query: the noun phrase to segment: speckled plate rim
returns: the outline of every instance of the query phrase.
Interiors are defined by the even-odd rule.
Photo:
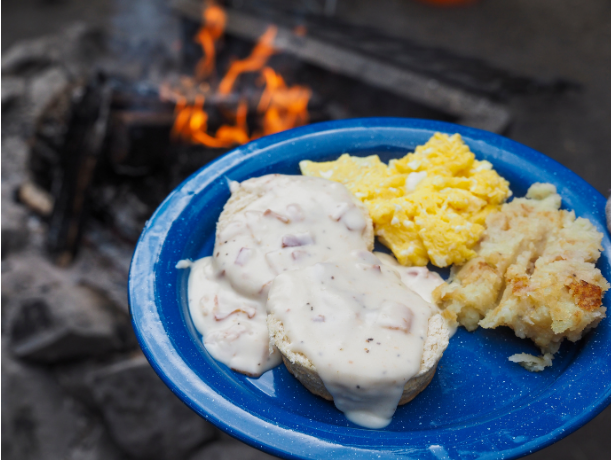
[[[583,412],[564,422],[562,427],[551,428],[544,423],[537,423],[537,410],[551,401],[561,401],[567,387],[559,381],[536,401],[514,409],[502,419],[512,424],[520,424],[520,433],[524,434],[524,424],[529,423],[535,437],[505,449],[495,450],[489,426],[494,424],[492,419],[470,427],[411,433],[409,446],[403,433],[387,433],[383,443],[376,440],[376,431],[361,429],[346,429],[283,412],[281,419],[267,417],[264,411],[258,411],[255,399],[247,410],[237,406],[228,398],[217,391],[186,363],[174,346],[161,317],[155,271],[166,239],[173,225],[193,197],[210,186],[212,182],[241,163],[258,158],[261,164],[271,152],[290,148],[298,143],[310,143],[315,151],[316,142],[328,137],[345,137],[348,143],[352,131],[367,130],[379,135],[401,137],[402,132],[416,131],[427,132],[460,133],[475,152],[485,147],[496,152],[491,156],[508,157],[515,163],[515,170],[540,171],[548,181],[551,175],[563,198],[576,192],[592,201],[587,217],[601,229],[604,219],[605,198],[577,175],[548,157],[528,147],[495,134],[454,124],[427,120],[391,118],[365,118],[313,124],[259,139],[236,149],[209,164],[188,178],[169,195],[146,224],[135,250],[130,270],[128,289],[133,326],[142,350],[156,372],[175,394],[192,409],[224,431],[249,444],[269,453],[288,458],[397,458],[414,457],[431,459],[454,457],[481,458],[516,458],[535,451],[560,439],[576,430],[601,412],[611,401],[611,350],[605,350],[602,357],[581,358],[567,370],[578,376],[585,362],[591,362],[598,377],[592,382],[606,381],[605,385],[573,401],[582,401]],[[606,278],[611,280],[610,237],[605,229],[603,243],[605,251],[598,264]],[[443,446],[446,433],[454,439],[457,433],[465,437],[460,455],[451,455]],[[487,436],[488,445],[480,445],[473,436]],[[345,440],[363,440],[358,444],[345,444]],[[610,346],[606,327],[603,342]]]

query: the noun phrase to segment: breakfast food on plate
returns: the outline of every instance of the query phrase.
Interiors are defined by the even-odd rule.
[[[458,134],[450,136],[436,133],[429,141],[401,159],[391,160],[387,166],[376,155],[365,157],[354,157],[344,154],[337,161],[323,162],[301,161],[300,166],[303,175],[320,177],[342,183],[367,206],[375,227],[376,235],[384,245],[388,246],[402,265],[424,266],[430,261],[437,266],[444,267],[453,264],[461,264],[475,256],[474,247],[482,236],[486,217],[491,213],[499,210],[501,204],[511,195],[508,182],[496,173],[488,161],[476,161],[474,155]]]
[[[322,179],[274,174],[248,180],[241,183],[231,182],[232,194],[219,218],[213,255],[194,262],[182,261],[177,266],[191,268],[188,291],[189,307],[195,326],[202,333],[206,350],[216,359],[237,371],[250,375],[258,375],[281,362],[278,354],[270,350],[266,322],[267,312],[265,306],[269,287],[276,276],[288,270],[294,270],[348,254],[351,250],[371,250],[373,246],[373,228],[366,209],[343,185]]]
[[[230,184],[231,195],[218,220],[213,255],[194,262],[183,260],[176,267],[190,268],[188,298],[192,321],[203,336],[204,347],[214,358],[241,373],[257,376],[283,361],[289,371],[311,392],[334,402],[350,421],[373,429],[387,426],[398,405],[409,402],[429,384],[457,324],[470,330],[508,326],[521,338],[531,338],[543,353],[540,357],[521,353],[508,358],[535,372],[551,365],[562,340],[575,341],[606,317],[602,299],[609,285],[594,264],[600,255],[602,234],[588,221],[560,208],[561,198],[551,184],[533,184],[525,197],[504,203],[512,194],[508,182],[496,173],[488,161],[477,161],[459,135],[437,134],[406,157],[383,164],[377,156],[353,157],[346,154],[331,162],[300,162],[303,176],[269,175]],[[430,261],[440,267],[454,264],[448,283],[423,266]],[[372,253],[375,233],[400,261],[384,253]]]
[[[365,251],[354,251],[344,257],[281,274],[272,282],[268,299],[268,324],[271,340],[281,353],[287,369],[313,393],[335,402],[336,407],[346,414],[349,420],[365,427],[380,428],[389,424],[398,404],[408,403],[429,384],[434,375],[439,360],[448,344],[450,333],[448,324],[435,306],[407,287],[391,264],[385,264],[372,253]],[[433,284],[441,282],[439,276],[414,272],[411,277],[421,282],[432,280]]]
[[[460,267],[454,266],[450,280],[435,290],[434,295],[440,307],[455,314],[458,322],[469,330],[474,330],[479,326],[486,328],[505,326],[511,327],[520,338],[532,338],[544,356],[538,357],[525,354],[514,355],[510,359],[531,370],[541,370],[550,364],[563,339],[578,341],[584,332],[594,327],[605,317],[606,308],[602,306],[602,297],[610,287],[595,264],[600,255],[602,234],[585,218],[576,218],[573,212],[560,210],[561,198],[552,184],[532,184],[525,198],[515,199],[487,217],[484,237],[476,249],[478,255]]]
[[[205,348],[213,357],[236,371],[251,375],[258,375],[278,364],[281,358],[274,345],[282,350],[290,346],[284,342],[293,334],[294,324],[285,321],[289,330],[283,331],[283,319],[273,308],[288,301],[289,307],[281,310],[305,307],[309,309],[302,329],[323,327],[321,331],[308,334],[306,343],[294,350],[283,352],[286,360],[305,355],[306,347],[323,348],[322,341],[336,345],[341,341],[346,351],[342,355],[352,357],[359,371],[356,377],[343,370],[336,382],[323,373],[328,371],[315,355],[291,370],[299,380],[316,379],[317,383],[305,382],[307,387],[331,399],[355,422],[372,428],[388,425],[397,406],[411,400],[430,382],[450,336],[451,328],[432,301],[432,290],[444,281],[426,268],[404,268],[389,256],[373,255],[373,227],[366,208],[341,184],[313,177],[270,175],[231,185],[232,194],[219,218],[213,255],[194,262],[180,261],[178,267],[190,267],[188,295],[190,312],[196,328],[202,333]],[[364,358],[353,348],[359,344],[366,344],[368,357]],[[373,362],[375,366],[373,373],[366,370]],[[346,388],[342,382],[352,382]],[[366,405],[358,405],[364,398]]]

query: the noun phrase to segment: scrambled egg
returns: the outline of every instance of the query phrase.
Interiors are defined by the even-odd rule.
[[[321,177],[342,183],[358,198],[367,205],[375,227],[376,234],[382,243],[388,246],[402,265],[425,266],[429,260],[438,267],[464,263],[476,255],[473,249],[484,232],[485,219],[491,213],[499,210],[500,206],[511,194],[508,182],[496,173],[488,161],[477,161],[458,133],[450,136],[437,132],[428,142],[403,158],[390,161],[389,165],[383,164],[377,155],[365,157],[352,157],[345,153],[336,161],[318,163],[310,161],[302,161],[299,166],[304,175]]]

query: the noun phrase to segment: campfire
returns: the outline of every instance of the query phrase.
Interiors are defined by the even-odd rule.
[[[78,75],[43,102],[35,101],[35,119],[31,124],[31,150],[28,163],[30,180],[19,186],[16,197],[42,218],[47,228],[46,247],[55,264],[66,267],[74,261],[84,241],[107,251],[109,233],[118,247],[133,247],[145,222],[168,193],[192,173],[231,148],[265,136],[313,122],[353,117],[386,116],[426,118],[463,123],[499,132],[509,124],[509,110],[497,100],[502,93],[557,89],[557,83],[543,84],[467,59],[463,68],[457,68],[460,58],[383,36],[377,32],[336,22],[326,17],[287,14],[281,10],[261,12],[250,7],[224,8],[218,4],[199,0],[169,0],[173,12],[178,18],[182,38],[163,55],[153,48],[149,54],[136,53],[146,71],[137,76],[124,72],[118,55],[104,56],[104,46],[87,55],[93,44],[83,43],[89,49],[67,56]],[[62,72],[58,66],[49,72],[49,79]],[[105,234],[90,232],[101,226]]]
[[[269,26],[254,46],[250,55],[243,59],[237,59],[231,63],[221,79],[216,79],[216,48],[224,33],[227,18],[224,9],[217,5],[210,5],[203,8],[202,25],[194,39],[201,47],[203,56],[195,66],[194,77],[182,77],[178,87],[165,82],[160,89],[161,99],[176,102],[176,117],[172,129],[172,136],[190,142],[216,148],[225,148],[246,143],[257,138],[306,124],[309,120],[308,105],[311,95],[310,87],[299,85],[287,86],[283,77],[267,65],[270,58],[276,51],[272,44],[277,32],[276,26]],[[223,117],[229,121],[220,126],[214,134],[209,133],[209,116],[204,106],[209,98],[223,106]],[[255,93],[259,93],[258,104],[250,97],[253,93],[240,86],[240,77],[248,73],[255,76]],[[247,119],[248,112],[255,113],[254,126],[249,130]],[[296,33],[304,33],[299,28]]]

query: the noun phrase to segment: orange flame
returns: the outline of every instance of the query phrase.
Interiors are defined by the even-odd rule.
[[[310,88],[297,85],[288,87],[282,77],[271,68],[266,66],[269,59],[275,52],[273,45],[277,32],[277,26],[270,26],[261,37],[247,58],[233,62],[218,85],[217,96],[228,96],[233,92],[237,80],[241,74],[251,72],[261,72],[261,82],[265,85],[257,107],[257,112],[260,116],[260,129],[249,136],[247,124],[248,102],[240,97],[236,112],[229,112],[229,117],[234,120],[234,125],[223,124],[214,135],[208,133],[208,113],[204,110],[205,96],[211,94],[210,84],[202,81],[214,73],[216,56],[216,43],[224,33],[227,17],[225,11],[216,5],[206,7],[202,15],[204,24],[194,39],[202,46],[203,56],[196,66],[195,73],[198,81],[188,77],[182,78],[180,88],[176,89],[168,84],[162,85],[160,89],[161,98],[176,100],[176,114],[171,136],[211,147],[225,148],[246,143],[255,138],[285,130],[307,123],[309,118],[307,107],[311,94]]]
[[[245,59],[236,61],[232,63],[229,69],[219,85],[219,94],[226,95],[230,93],[237,78],[241,74],[245,72],[250,72],[259,71],[267,62],[274,52],[272,45],[277,33],[277,28],[271,25],[261,37],[251,53],[251,55]]]
[[[215,44],[224,33],[226,22],[226,13],[222,8],[216,5],[212,5],[204,9],[203,16],[204,27],[200,28],[194,40],[202,46],[203,56],[197,63],[195,73],[198,79],[202,80],[211,75],[214,70],[215,65],[216,51]]]
[[[223,125],[216,131],[215,137],[207,134],[208,115],[203,108],[205,100],[203,96],[197,96],[194,105],[187,105],[184,98],[177,102],[176,111],[177,115],[172,130],[172,136],[182,138],[211,147],[222,148],[226,148],[238,144],[243,144],[249,141],[246,119],[248,107],[245,101],[240,101],[235,116],[236,122],[235,126]]]
[[[311,90],[305,87],[296,85],[289,88],[282,77],[269,67],[263,68],[262,75],[266,82],[266,86],[259,103],[258,112],[263,113],[263,135],[268,135],[308,123],[308,114],[307,107],[311,94]]]

